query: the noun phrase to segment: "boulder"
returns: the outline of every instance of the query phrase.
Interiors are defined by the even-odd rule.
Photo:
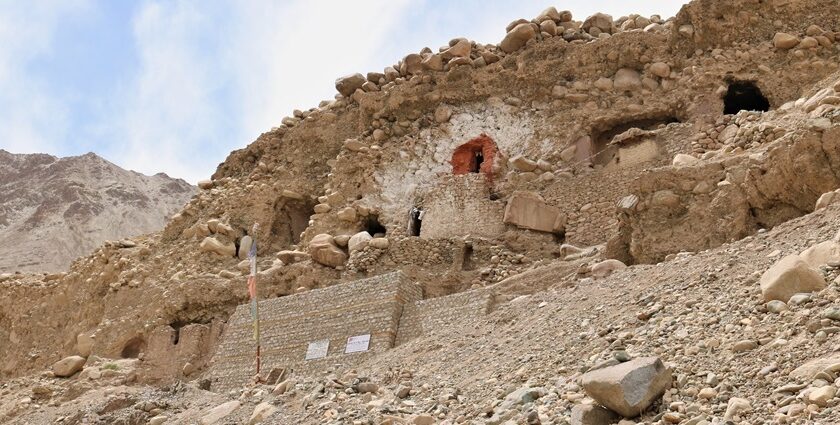
[[[336,215],[338,219],[348,222],[355,222],[357,218],[357,213],[355,208],[348,206],[339,211]]]
[[[513,28],[510,32],[508,32],[502,41],[499,46],[505,53],[512,53],[524,47],[527,42],[537,34],[531,23],[520,23]]]
[[[76,340],[76,350],[80,356],[84,357],[88,357],[92,352],[94,341],[93,337],[89,334],[85,333],[78,333]]]
[[[278,251],[277,258],[285,264],[290,264],[301,261],[304,261],[310,258],[309,254],[305,252],[289,250]]]
[[[798,37],[787,33],[781,32],[777,32],[773,38],[773,42],[774,46],[778,49],[787,50],[795,47],[799,45],[800,41]]]
[[[565,230],[566,217],[559,208],[547,205],[539,195],[533,192],[516,191],[509,199],[505,209],[503,221],[507,224],[512,224],[519,227],[544,232],[554,233]]]
[[[670,76],[671,70],[670,66],[666,63],[662,62],[655,62],[650,67],[650,72],[656,76],[662,78],[666,78]]]
[[[646,409],[656,400],[660,398],[671,385],[672,381],[671,371],[667,369],[658,357],[641,357],[616,365],[588,372],[581,377],[581,383],[586,393],[600,404],[628,418],[639,416]]]
[[[320,264],[331,267],[337,267],[342,266],[347,259],[347,255],[334,241],[333,237],[328,234],[320,234],[313,237],[308,246],[308,250],[312,260]]]
[[[831,191],[833,192],[828,192],[821,195],[817,201],[815,205],[815,211],[825,208],[832,204],[838,200],[840,200],[840,197],[836,196],[838,191]]]
[[[379,238],[373,238],[369,240],[368,244],[372,247],[378,249],[387,249],[390,243],[388,238],[381,237]]]
[[[640,73],[634,69],[626,68],[621,68],[616,73],[614,79],[614,89],[617,91],[631,91],[639,89],[642,85],[642,81]]]
[[[246,235],[240,239],[240,243],[239,247],[238,256],[239,259],[247,259],[253,243],[253,239],[250,236]]]
[[[267,418],[277,411],[277,408],[270,403],[266,402],[262,402],[255,407],[253,412],[249,419],[248,424],[252,425],[263,422]]]
[[[422,62],[423,58],[420,54],[412,53],[407,55],[403,58],[402,63],[400,67],[400,73],[404,75],[416,74],[422,71],[423,67]]]
[[[680,153],[675,156],[671,164],[676,167],[680,167],[691,166],[696,164],[700,162],[700,159],[697,158],[690,155]]]
[[[624,263],[618,260],[612,259],[607,259],[596,264],[591,267],[591,274],[593,277],[600,278],[605,277],[611,274],[615,271],[623,269],[628,267]]]
[[[603,13],[596,13],[586,19],[583,23],[581,27],[584,31],[590,32],[590,29],[594,27],[602,32],[607,33],[612,33],[613,19],[611,15]]]
[[[779,300],[787,303],[793,294],[818,291],[826,288],[826,283],[822,275],[812,268],[801,258],[797,255],[788,255],[780,260],[766,271],[760,278],[760,286],[764,301]]]
[[[69,377],[82,370],[86,362],[86,358],[79,356],[69,356],[53,364],[52,369],[53,374],[57,377]]]
[[[534,171],[537,167],[537,163],[521,155],[515,157],[510,160],[511,165],[516,169],[520,171],[527,172]]]
[[[218,423],[220,421],[240,407],[240,401],[232,400],[217,406],[209,410],[200,420],[200,425],[210,425]]]
[[[205,252],[211,252],[221,256],[228,257],[233,257],[236,253],[236,246],[232,243],[224,243],[220,241],[214,237],[206,237],[200,244],[200,249]]]
[[[472,46],[470,42],[466,39],[460,39],[453,45],[448,49],[444,51],[441,55],[443,59],[451,59],[457,57],[469,57],[471,50]]]
[[[348,242],[348,249],[350,253],[351,253],[357,250],[360,250],[367,246],[372,237],[367,231],[363,231],[353,235]]]
[[[724,420],[728,421],[732,421],[737,416],[739,416],[752,410],[752,407],[749,400],[743,398],[733,397],[729,399],[729,401],[724,416]]]
[[[433,71],[440,71],[444,70],[444,65],[442,56],[439,54],[431,54],[422,60],[421,64],[425,69]]]
[[[359,73],[355,73],[338,78],[335,82],[335,86],[338,92],[344,96],[344,97],[348,97],[353,94],[356,90],[361,88],[366,81],[365,77]]]
[[[214,182],[211,180],[202,180],[197,183],[197,184],[200,189],[204,190],[208,190],[214,187]]]
[[[571,414],[571,425],[610,425],[616,423],[620,418],[620,416],[614,412],[610,410],[597,405],[589,404],[580,404],[573,406]]]
[[[807,249],[800,253],[799,257],[812,268],[816,269],[823,265],[826,265],[830,263],[840,263],[840,243],[832,240],[822,242]]]

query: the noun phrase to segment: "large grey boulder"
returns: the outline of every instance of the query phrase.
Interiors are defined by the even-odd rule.
[[[818,291],[826,288],[826,283],[822,275],[811,267],[799,255],[788,255],[769,268],[760,278],[760,286],[764,301],[779,300],[787,303],[794,294]]]
[[[57,377],[69,377],[83,369],[86,359],[80,356],[69,356],[53,364],[52,368],[53,374]]]
[[[600,404],[625,417],[630,418],[638,416],[656,400],[660,398],[671,385],[672,381],[671,371],[667,369],[658,357],[642,357],[627,362],[586,373],[581,378],[582,385],[586,393]]]

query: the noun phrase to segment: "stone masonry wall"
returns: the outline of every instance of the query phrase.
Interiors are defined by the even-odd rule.
[[[440,184],[426,193],[423,197],[423,208],[425,213],[420,234],[421,238],[447,238],[466,235],[493,237],[497,236],[503,232],[505,228],[503,221],[504,203],[500,201],[494,201],[490,199],[491,192],[485,174],[466,174],[468,175],[448,176],[441,180]]]
[[[433,329],[438,329],[450,325],[467,317],[473,317],[486,314],[492,306],[493,292],[489,289],[482,288],[442,297],[418,301],[411,305],[407,305],[403,313],[403,317],[400,323],[396,345],[400,345]]]
[[[260,302],[261,333],[262,338],[262,369],[267,371],[274,367],[305,369],[320,364],[346,361],[353,356],[364,356],[362,353],[344,354],[347,337],[371,334],[369,353],[393,348],[403,307],[421,298],[421,287],[408,281],[400,272],[396,272],[350,283],[314,290],[306,293],[267,300]],[[249,304],[239,306],[231,317],[221,343],[212,362],[210,375],[213,390],[222,391],[240,386],[249,380],[255,373],[253,331]],[[330,343],[327,357],[319,360],[304,361],[309,342],[328,339]]]

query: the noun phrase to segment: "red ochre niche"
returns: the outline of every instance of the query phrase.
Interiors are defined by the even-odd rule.
[[[453,174],[458,175],[473,173],[482,173],[486,175],[490,175],[495,157],[498,153],[498,149],[493,141],[489,136],[483,134],[456,148],[453,153],[451,161]]]

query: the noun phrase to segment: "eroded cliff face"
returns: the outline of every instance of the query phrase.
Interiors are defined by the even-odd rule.
[[[777,338],[802,345],[785,352],[799,363],[820,351],[829,331],[816,340],[788,326],[808,322],[812,334],[832,324],[810,308],[769,316],[777,307],[759,301],[757,278],[779,255],[797,253],[826,236],[836,205],[814,214],[817,199],[840,186],[840,140],[838,51],[840,3],[825,1],[695,0],[673,18],[598,15],[582,20],[550,8],[533,20],[514,21],[498,47],[455,38],[449,45],[410,54],[384,71],[338,78],[336,99],[289,117],[246,147],[233,153],[160,233],[106,245],[77,261],[66,275],[2,277],[0,284],[0,374],[9,378],[34,372],[72,353],[131,362],[137,381],[156,384],[189,379],[213,387],[207,370],[234,308],[246,300],[244,254],[254,238],[258,243],[261,296],[274,299],[398,270],[421,287],[424,300],[441,298],[426,328],[417,327],[405,347],[364,362],[338,358],[346,368],[362,367],[396,387],[400,359],[411,359],[416,377],[458,376],[471,402],[452,396],[446,410],[429,404],[455,384],[436,382],[411,394],[428,396],[411,415],[433,411],[439,419],[486,417],[528,421],[546,416],[567,418],[584,395],[572,383],[582,370],[633,354],[662,356],[682,379],[650,416],[684,420],[701,411],[717,417],[729,407],[723,398],[712,408],[696,394],[703,384],[727,395],[740,391],[756,406],[764,405],[783,374],[768,371],[767,383],[742,384],[764,366],[759,355],[748,357],[746,370],[732,354]],[[497,398],[490,379],[547,382],[557,372],[565,382],[546,391],[561,400],[531,414]],[[291,407],[284,420],[319,423],[305,406],[338,385],[337,377],[310,398],[318,380],[306,380],[299,391],[272,399]],[[446,307],[474,296],[489,297],[488,310],[460,323]],[[363,407],[354,383],[340,400],[370,422],[384,420],[385,411]],[[793,417],[774,395],[777,412],[741,413],[758,422]],[[725,384],[712,383],[703,370],[725,362]],[[358,417],[321,406],[316,410],[337,423]],[[822,305],[838,300],[834,287],[812,295]],[[689,334],[706,325],[718,332],[686,344]],[[556,308],[545,314],[532,297],[542,293]],[[556,323],[557,336],[531,323]],[[737,284],[751,285],[742,291],[720,293]],[[460,358],[470,358],[470,366],[454,370]],[[446,335],[452,347],[437,344],[437,335]],[[563,345],[562,360],[555,357],[553,344]],[[823,267],[825,278],[834,279],[835,269]],[[527,356],[533,369],[518,363]],[[46,318],[23,324],[20,318]],[[198,415],[180,412],[185,421]],[[797,367],[786,363],[773,371]]]
[[[72,261],[81,256],[89,254],[107,240],[116,240],[160,230],[174,213],[178,212],[195,193],[195,188],[182,180],[170,178],[164,174],[148,176],[122,169],[93,154],[75,157],[61,158],[41,154],[21,155],[0,151],[0,273],[19,272],[56,272],[66,270]]]

